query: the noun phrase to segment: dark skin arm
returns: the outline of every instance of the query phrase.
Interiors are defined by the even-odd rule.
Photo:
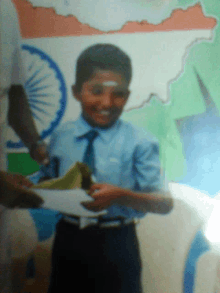
[[[13,128],[17,135],[21,138],[25,145],[29,148],[31,157],[35,160],[40,164],[44,163],[48,158],[45,146],[39,146],[35,148],[30,147],[40,139],[33,120],[25,91],[21,85],[12,85],[9,91],[9,108],[8,117],[9,125]],[[30,190],[24,187],[31,187],[32,183],[27,179],[23,176],[19,174],[11,174],[0,170],[0,204],[8,208],[37,208],[44,202],[37,194]]]
[[[82,204],[88,209],[97,212],[107,208],[113,204],[118,204],[130,207],[136,210],[144,213],[149,212],[161,214],[167,214],[172,210],[173,206],[173,202],[171,194],[168,192],[166,199],[162,196],[166,194],[162,192],[154,193],[138,193],[111,185],[107,184],[94,184],[90,190],[90,195],[95,199],[94,202],[84,203]]]
[[[2,171],[0,171],[0,204],[8,208],[36,208],[40,206],[43,202],[43,200],[35,193],[29,189],[24,188],[26,187],[30,187],[33,185],[28,179],[23,176],[19,174],[10,174],[6,172]]]
[[[35,143],[41,139],[37,131],[31,112],[28,101],[27,96],[24,89],[21,85],[12,85],[9,91],[9,105],[8,120],[9,124],[20,138],[23,142],[29,149],[31,157],[40,164],[45,164],[49,162],[48,155],[46,151],[46,145],[40,145],[34,148],[31,146]]]

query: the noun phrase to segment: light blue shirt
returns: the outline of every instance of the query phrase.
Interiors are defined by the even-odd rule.
[[[119,119],[112,127],[108,129],[93,128],[80,116],[77,121],[68,122],[64,124],[57,130],[52,135],[49,147],[49,152],[50,158],[56,157],[60,160],[59,172],[59,176],[65,175],[69,168],[78,161],[82,162],[83,158],[88,142],[86,138],[81,137],[93,129],[97,130],[99,134],[94,141],[95,163],[95,178],[98,183],[106,183],[132,190],[142,192],[150,192],[158,190],[162,188],[162,182],[160,169],[159,152],[158,142],[148,133],[143,129],[135,127],[131,124]],[[113,205],[107,209],[108,214],[102,217],[112,218],[122,216],[127,218],[140,217],[145,215],[125,206]],[[41,170],[43,176],[47,175]]]

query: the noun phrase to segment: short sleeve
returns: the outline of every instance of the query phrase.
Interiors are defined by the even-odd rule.
[[[20,33],[18,20],[16,18],[15,24],[14,31],[15,29],[14,36],[14,52],[12,60],[12,65],[11,80],[11,84],[20,84],[24,85],[25,81],[25,75],[24,60],[22,59],[22,55],[21,38]]]
[[[12,71],[11,80],[11,84],[17,85],[19,84],[24,85],[25,81],[25,75],[24,64],[22,58],[20,43],[19,42],[14,52],[12,63]]]
[[[21,54],[21,40],[18,20],[16,10],[11,1],[5,0],[0,0],[0,28],[1,26],[0,35],[0,86],[3,88],[9,88],[13,84],[24,84],[24,71],[23,62]]]
[[[163,188],[163,181],[161,171],[161,166],[159,158],[159,145],[157,142],[153,142],[144,140],[137,145],[134,156],[134,168],[135,182],[136,180],[135,186],[135,190],[143,192],[153,192],[159,190]]]

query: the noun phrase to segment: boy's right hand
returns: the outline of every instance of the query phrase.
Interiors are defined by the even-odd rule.
[[[2,171],[0,171],[0,204],[6,206],[4,207],[13,208],[36,208],[40,207],[43,203],[43,199],[42,198],[32,191],[25,188],[26,187],[31,187],[33,184],[27,179],[23,176],[19,174],[12,174]]]

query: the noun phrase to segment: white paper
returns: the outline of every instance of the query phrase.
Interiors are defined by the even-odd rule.
[[[83,207],[81,204],[83,202],[94,201],[92,200],[94,199],[87,195],[85,191],[81,189],[63,190],[58,190],[38,189],[33,190],[44,199],[44,204],[40,207],[42,208],[55,210],[65,214],[70,215],[81,217],[97,217],[101,215],[105,214],[108,212],[106,210],[99,212],[92,212]]]

